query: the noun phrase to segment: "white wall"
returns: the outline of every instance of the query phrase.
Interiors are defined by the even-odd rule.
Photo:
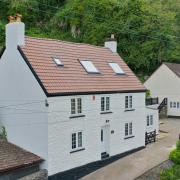
[[[0,61],[0,81],[1,85],[0,92],[0,121],[6,128],[9,141],[25,149],[38,155],[47,160],[48,156],[48,148],[47,139],[48,135],[47,120],[47,107],[45,107],[45,101],[46,97],[44,93],[36,80],[28,67],[16,48],[9,48],[9,50],[6,50],[2,57]],[[47,161],[43,164],[43,167],[47,168]],[[13,104],[15,106],[9,106]],[[17,106],[21,103],[22,105]],[[7,106],[6,108],[3,106]]]
[[[146,116],[149,115],[149,116],[152,115],[153,117],[153,125],[147,126],[147,119],[146,122],[146,132],[148,132],[148,133],[153,131],[156,130],[156,133],[159,134],[159,114],[158,109],[153,107],[153,105],[151,106],[146,107]]]
[[[162,64],[160,68],[144,83],[145,87],[150,90],[152,98],[153,97],[159,97],[159,103],[161,103],[164,98],[168,98],[168,115],[176,116],[180,116],[180,109],[169,109],[170,100],[171,101],[180,102],[180,78],[175,74],[164,64]]]
[[[65,97],[54,97],[48,98],[49,105],[49,111],[50,111],[48,120],[49,126],[48,132],[49,132],[48,140],[49,150],[49,175],[51,175],[60,172],[95,161],[100,160],[101,158],[101,127],[106,124],[110,124],[109,138],[110,148],[109,152],[111,156],[125,152],[145,145],[145,128],[146,124],[145,105],[145,93],[136,93],[130,95],[133,95],[133,105],[134,111],[125,112],[124,106],[125,102],[125,94],[115,94],[99,95],[95,95],[95,100],[93,100],[93,95]],[[71,148],[71,133],[79,130],[83,130],[84,134],[84,146],[85,150],[78,152],[70,154]],[[71,114],[70,113],[71,97],[81,97],[83,106],[83,113],[86,117],[82,117],[70,119]],[[112,114],[100,114],[101,102],[100,100],[101,96],[107,97],[106,96],[110,97]],[[133,122],[133,132],[134,138],[124,140],[125,122]],[[114,134],[110,134],[113,129]],[[106,120],[109,120],[109,123],[106,123]]]

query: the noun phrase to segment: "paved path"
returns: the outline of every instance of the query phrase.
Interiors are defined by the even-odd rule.
[[[164,119],[163,122],[165,123],[160,126],[161,131],[162,130],[170,132],[162,139],[160,139],[155,143],[148,145],[147,148],[130,155],[118,160],[115,162],[92,173],[82,178],[82,180],[132,180],[144,173],[155,166],[168,159],[168,157],[169,153],[174,146],[178,138],[178,134],[180,133],[180,119]]]

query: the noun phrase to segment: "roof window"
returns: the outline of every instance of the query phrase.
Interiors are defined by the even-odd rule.
[[[121,74],[125,74],[125,73],[119,65],[120,64],[114,63],[109,63],[109,65],[113,70],[115,73],[121,75]]]
[[[53,57],[53,59],[57,66],[64,66],[64,65],[60,59],[55,57]]]
[[[93,61],[85,60],[81,60],[80,62],[84,68],[88,73],[100,73],[97,68],[96,68],[92,62]]]

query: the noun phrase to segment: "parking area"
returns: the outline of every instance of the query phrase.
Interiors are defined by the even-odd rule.
[[[162,119],[161,118],[160,123],[161,121],[160,130],[164,132],[160,134],[156,143],[149,144],[146,148],[142,150],[120,159],[113,163],[94,172],[82,178],[82,180],[132,180],[136,178],[142,174],[166,160],[168,159],[169,152],[175,147],[176,142],[178,139],[180,132],[180,119],[174,119],[170,118],[168,119]]]

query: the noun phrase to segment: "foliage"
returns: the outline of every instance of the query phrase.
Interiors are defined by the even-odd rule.
[[[0,139],[3,139],[7,140],[7,133],[5,127],[3,126],[1,127],[0,125]]]
[[[3,7],[0,12],[0,46],[3,42],[4,36],[4,27],[8,15],[13,15],[17,13],[23,14],[23,20],[26,25],[26,32],[28,35],[35,36],[55,38],[71,41],[89,43],[97,45],[103,45],[106,38],[110,36],[111,32],[115,34],[118,41],[118,51],[123,58],[134,71],[141,77],[152,73],[163,61],[176,62],[180,62],[180,45],[178,36],[180,32],[180,0],[168,0],[164,1],[160,0],[81,0],[29,0],[0,0],[0,7]]]
[[[172,160],[175,164],[180,164],[180,150],[174,149],[176,150],[174,150],[171,152],[169,157],[171,161]]]
[[[174,165],[172,168],[165,170],[164,169],[161,173],[161,180],[176,180],[180,179],[180,165]]]
[[[179,140],[176,144],[176,149],[171,152],[169,156],[169,159],[173,161],[174,164],[173,167],[170,168],[166,170],[163,170],[161,173],[161,180],[176,180],[180,179],[180,142]]]
[[[180,152],[180,139],[176,144],[177,151],[178,149]]]

